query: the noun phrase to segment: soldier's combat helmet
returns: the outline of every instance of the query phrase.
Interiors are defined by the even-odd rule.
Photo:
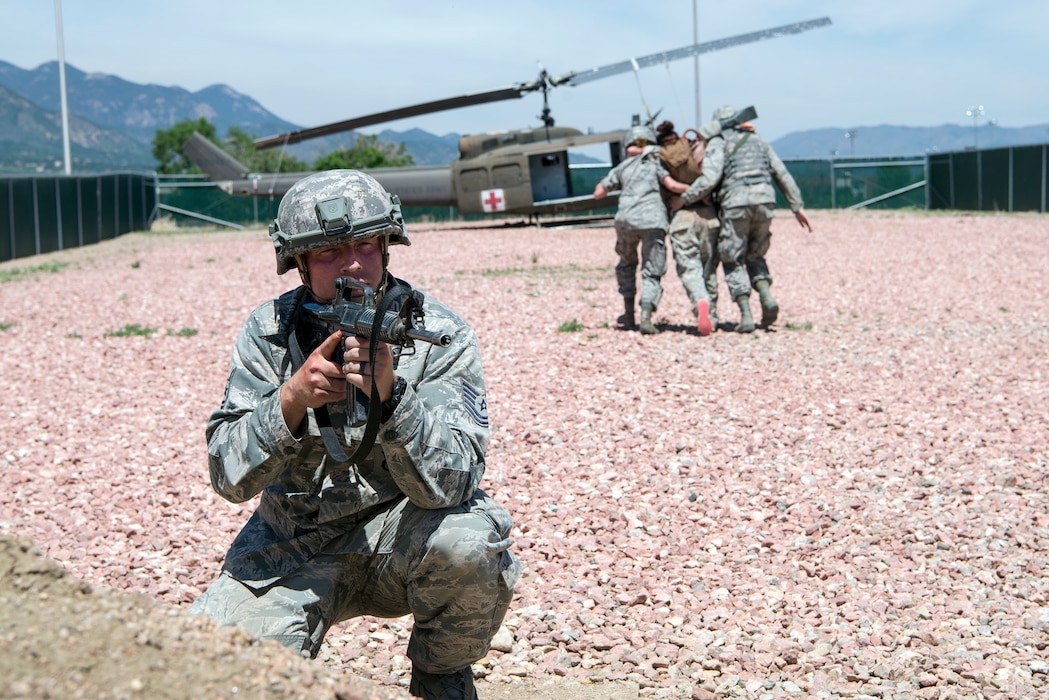
[[[736,115],[738,111],[734,106],[728,105],[724,105],[717,108],[714,112],[712,119],[718,121],[728,119]]]
[[[399,198],[389,193],[373,177],[356,170],[328,170],[311,175],[295,183],[284,195],[279,205],[277,217],[270,226],[270,234],[275,247],[278,275],[283,274],[295,266],[304,271],[301,257],[307,252],[363,238],[386,237],[389,244],[411,245],[402,216]]]
[[[640,140],[645,140],[649,145],[654,145],[658,142],[655,132],[650,126],[642,125],[636,125],[631,127],[627,134],[626,141],[627,145],[633,144]]]
[[[730,105],[724,105],[717,108],[714,112],[711,121],[700,127],[697,133],[704,139],[708,141],[714,137],[723,134],[722,122],[733,117],[737,114],[736,108]]]

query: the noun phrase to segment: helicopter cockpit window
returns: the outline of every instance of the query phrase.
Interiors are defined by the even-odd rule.
[[[544,154],[541,160],[541,164],[547,167],[552,166],[556,166],[560,164],[560,154]]]

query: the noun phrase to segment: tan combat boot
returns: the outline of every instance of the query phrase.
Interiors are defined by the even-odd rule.
[[[649,335],[653,335],[659,332],[652,322],[651,317],[653,312],[652,308],[646,305],[642,305],[641,314],[641,320],[639,329],[642,334]]]
[[[741,296],[734,299],[739,307],[741,315],[740,321],[735,330],[741,333],[750,333],[755,330],[755,326],[749,303],[749,296]]]
[[[755,282],[754,287],[759,293],[762,312],[761,326],[767,327],[774,323],[778,317],[779,305],[772,296],[770,290],[771,280],[763,279]]]

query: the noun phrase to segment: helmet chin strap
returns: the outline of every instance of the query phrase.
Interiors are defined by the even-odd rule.
[[[295,258],[296,267],[298,271],[302,283],[312,291],[308,270],[304,255],[296,255]]]
[[[389,256],[389,243],[390,237],[388,233],[381,237],[382,257],[382,276],[376,292],[376,301],[380,300],[385,293],[388,274]]]

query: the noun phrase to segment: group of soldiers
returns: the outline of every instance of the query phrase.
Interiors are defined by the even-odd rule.
[[[779,189],[799,224],[812,231],[798,186],[772,148],[732,106],[726,105],[715,110],[712,121],[679,137],[670,121],[662,122],[657,131],[646,125],[632,126],[627,135],[626,158],[595,186],[594,197],[601,199],[613,191],[619,191],[619,205],[615,219],[618,287],[625,309],[616,322],[628,329],[636,326],[635,303],[640,303],[640,333],[650,335],[659,332],[652,319],[662,295],[661,277],[666,273],[666,237],[670,240],[678,276],[686,290],[700,336],[718,329],[718,265],[723,265],[725,283],[741,315],[735,331],[749,333],[757,328],[750,306],[751,291],[758,290],[761,307],[761,326],[768,327],[776,321],[780,308],[771,293],[772,278],[765,257],[769,248],[775,204],[774,185]],[[639,300],[636,279],[639,265],[642,279]]]

